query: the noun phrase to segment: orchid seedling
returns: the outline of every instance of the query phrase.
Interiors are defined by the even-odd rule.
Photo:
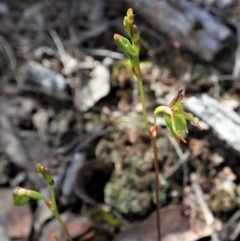
[[[37,169],[38,173],[42,176],[44,180],[47,184],[50,192],[50,200],[46,199],[43,195],[36,191],[23,188],[19,187],[16,187],[13,191],[13,204],[16,206],[22,206],[28,203],[30,199],[40,200],[44,201],[47,206],[52,212],[62,228],[66,235],[68,239],[68,241],[72,241],[72,239],[65,224],[62,220],[59,214],[58,209],[56,204],[56,200],[54,190],[54,181],[51,170],[47,167],[46,167],[41,164],[37,164]],[[53,240],[62,241],[62,239],[54,235]]]
[[[165,124],[166,124],[169,134],[174,138],[185,143],[187,142],[184,138],[184,132],[188,133],[187,124],[186,120],[189,120],[192,124],[196,126],[201,130],[202,130],[201,126],[199,124],[193,116],[193,115],[184,111],[183,105],[181,101],[182,101],[183,97],[183,89],[182,89],[178,91],[177,97],[172,100],[169,107],[165,106],[160,106],[155,109],[154,114],[154,124],[155,128],[157,126],[156,121],[157,115],[162,114],[164,115]]]

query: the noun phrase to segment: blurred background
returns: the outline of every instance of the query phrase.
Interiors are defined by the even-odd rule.
[[[183,102],[186,109],[197,117],[203,130],[190,125],[186,144],[180,143],[169,136],[162,117],[158,117],[159,135],[157,140],[160,172],[161,189],[160,193],[162,236],[163,241],[183,240],[188,241],[240,241],[240,183],[240,1],[235,0],[71,0],[39,0],[6,0],[0,2],[0,241],[38,241],[51,241],[53,233],[62,236],[61,229],[44,203],[32,200],[24,207],[14,207],[12,203],[12,191],[17,186],[39,191],[48,199],[49,195],[46,184],[36,172],[37,162],[51,168],[54,176],[57,205],[74,241],[157,241],[153,158],[150,140],[144,126],[137,84],[125,57],[118,49],[113,39],[115,32],[125,36],[123,20],[128,8],[132,8],[135,14],[135,22],[141,34],[141,53],[140,58],[146,96],[149,123],[153,123],[153,110],[160,105],[169,105],[180,89],[184,89],[185,96]]]

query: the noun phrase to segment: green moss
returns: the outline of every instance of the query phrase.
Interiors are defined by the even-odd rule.
[[[96,208],[92,210],[91,210],[88,215],[90,219],[97,223],[107,223],[110,227],[114,228],[118,228],[120,226],[120,222],[118,218],[111,212],[109,212],[105,211],[100,208]]]
[[[236,203],[233,197],[225,190],[221,189],[222,190],[218,190],[212,197],[211,203],[212,209],[216,212],[228,212],[233,211],[236,207]]]
[[[135,173],[133,169],[128,169],[121,173],[121,175],[113,177],[111,181],[106,185],[105,190],[105,202],[114,206],[123,214],[127,214],[131,213],[139,215],[146,215],[149,211],[155,199],[154,190],[154,173],[146,173],[140,176]],[[162,186],[161,191],[161,204],[165,204],[166,200],[166,193],[169,187],[169,184],[161,178],[161,182]]]

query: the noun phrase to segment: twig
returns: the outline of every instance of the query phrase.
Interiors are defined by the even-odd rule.
[[[113,51],[105,49],[84,49],[84,53],[85,52],[92,55],[97,56],[109,57],[115,59],[119,60],[123,60],[124,59],[124,55],[120,53]]]
[[[68,94],[63,94],[55,92],[54,92],[50,90],[45,89],[32,86],[28,85],[24,85],[20,84],[22,85],[18,85],[18,90],[23,91],[27,91],[36,93],[43,94],[53,97],[57,99],[65,101],[69,101],[71,102],[73,101],[71,96],[67,95]],[[15,87],[10,86],[13,88]]]
[[[67,54],[61,41],[59,37],[56,32],[57,31],[51,30],[50,33],[56,45],[59,52],[60,58],[63,64],[64,68],[64,70],[69,80],[71,78],[70,73],[72,73],[72,70],[69,71],[68,64],[70,61],[74,61],[75,62],[77,68],[78,62],[79,64],[80,53],[75,45],[74,46],[74,52],[77,59],[72,58],[71,56]],[[73,98],[73,103],[78,90],[79,90],[80,86],[81,78],[80,74],[77,72],[77,78],[75,78],[75,86],[71,85],[73,84],[70,85]],[[81,124],[80,118],[76,109],[77,127],[79,139],[79,143],[80,142]],[[73,27],[71,28],[70,26],[69,30],[71,38],[72,43],[76,42],[73,40],[76,39],[75,32]]]
[[[180,147],[180,146],[177,141],[168,135],[167,135],[172,144],[176,151],[179,157],[180,161],[170,169],[170,171],[165,175],[163,176],[167,179],[169,179],[183,164],[184,178],[183,183],[184,185],[182,186],[186,186],[187,182],[187,177],[186,162],[187,161],[190,154],[189,150],[184,153],[182,151]]]
[[[3,36],[0,36],[0,45],[1,43],[4,48],[7,56],[8,56],[11,68],[11,70],[15,71],[16,67],[16,59],[13,51],[10,45]]]
[[[203,195],[203,192],[197,180],[197,175],[194,173],[192,173],[190,177],[192,183],[192,187],[195,193],[196,197],[197,200],[201,208],[207,225],[211,227],[212,231],[211,235],[212,241],[220,241],[220,240],[214,226],[215,222],[213,215],[206,202]]]

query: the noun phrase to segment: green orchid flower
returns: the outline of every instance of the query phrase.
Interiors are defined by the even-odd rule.
[[[178,93],[177,97],[172,100],[169,107],[165,106],[160,106],[155,109],[154,114],[154,125],[156,128],[156,121],[157,115],[162,114],[164,115],[164,119],[168,130],[170,135],[174,138],[185,143],[187,142],[184,138],[184,134],[189,132],[188,131],[187,126],[187,121],[185,120],[189,120],[192,124],[196,126],[201,130],[202,130],[201,126],[199,124],[193,116],[193,115],[184,111],[183,105],[181,101],[182,101],[183,97],[183,89],[181,89]]]

